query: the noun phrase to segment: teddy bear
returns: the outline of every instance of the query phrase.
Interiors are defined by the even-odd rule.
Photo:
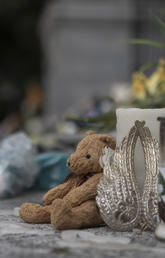
[[[116,145],[114,138],[110,135],[106,134],[97,134],[92,131],[88,131],[83,139],[78,144],[75,152],[68,157],[67,165],[73,173],[68,175],[67,181],[48,191],[43,197],[43,206],[33,203],[26,203],[22,204],[19,210],[19,215],[25,222],[32,223],[51,223],[55,228],[60,230],[69,229],[78,229],[98,226],[104,223],[99,213],[99,210],[96,204],[97,185],[102,177],[103,169],[99,161],[105,147],[107,146],[114,150]]]

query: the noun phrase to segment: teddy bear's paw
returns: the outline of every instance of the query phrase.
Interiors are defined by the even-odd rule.
[[[50,190],[43,196],[42,200],[45,205],[49,205],[52,204],[53,201],[57,199],[62,199],[65,195],[65,193],[69,193],[67,192],[71,189],[73,182],[67,182],[62,184],[61,184]]]
[[[38,204],[30,203],[25,203],[23,204],[22,204],[19,210],[19,214],[22,219],[26,222],[31,223],[37,223],[35,224],[42,223],[46,223],[50,222],[50,207],[48,206],[43,207]]]
[[[58,195],[59,195],[59,191],[57,187],[55,188],[54,188],[50,190],[43,196],[42,201],[45,205],[49,205],[53,203],[52,202],[57,198],[59,198]]]
[[[61,199],[57,199],[52,203],[51,214],[51,224],[57,229],[68,229],[69,227],[72,223],[72,209],[71,205],[66,201]]]

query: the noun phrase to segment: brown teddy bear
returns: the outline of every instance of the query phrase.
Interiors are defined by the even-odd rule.
[[[104,147],[107,146],[114,150],[116,145],[115,141],[112,136],[105,134],[96,134],[92,131],[88,131],[85,138],[80,141],[75,152],[68,158],[67,164],[73,173],[69,176],[68,181],[48,191],[43,197],[43,202],[45,206],[42,206],[38,204],[30,203],[24,203],[20,208],[19,213],[21,218],[25,221],[31,223],[52,223],[56,229],[72,229],[98,226],[103,223],[102,219],[97,208],[95,199],[97,190],[97,185],[102,175],[103,170],[100,165],[99,160],[102,155]]]

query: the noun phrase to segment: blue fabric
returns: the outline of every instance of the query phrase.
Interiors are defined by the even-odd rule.
[[[41,154],[36,157],[36,160],[38,164],[40,169],[39,174],[36,181],[34,187],[33,185],[33,189],[42,190],[48,190],[64,182],[64,180],[69,173],[72,173],[66,165],[66,162],[69,156],[69,154],[63,153],[55,153],[51,152],[53,153],[47,153]]]

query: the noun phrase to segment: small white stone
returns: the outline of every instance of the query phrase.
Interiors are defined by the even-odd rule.
[[[155,232],[155,234],[158,239],[165,240],[165,224],[159,224],[156,229]]]

